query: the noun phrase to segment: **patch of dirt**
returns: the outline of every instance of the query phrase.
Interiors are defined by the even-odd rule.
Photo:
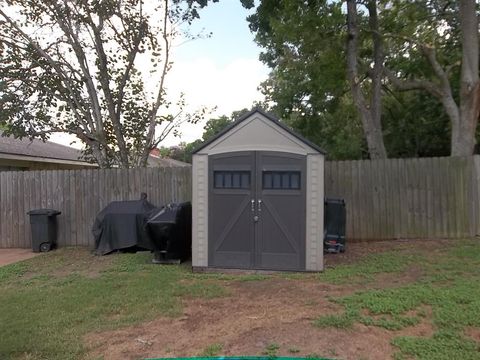
[[[307,356],[313,354],[328,357],[336,357],[344,359],[364,359],[382,360],[392,356],[394,350],[390,344],[392,338],[399,335],[427,336],[432,332],[430,324],[424,322],[410,328],[395,332],[375,327],[369,327],[359,324],[348,330],[334,329],[317,329],[312,324],[313,320],[322,315],[342,312],[342,307],[327,300],[328,296],[338,296],[347,294],[354,289],[323,284],[313,280],[294,280],[273,278],[269,280],[245,282],[230,282],[227,286],[232,296],[210,300],[195,299],[186,301],[183,315],[179,318],[162,318],[136,326],[108,332],[89,334],[85,339],[87,344],[92,350],[92,358],[103,356],[105,360],[124,359],[136,359],[146,357],[178,357],[197,356],[208,346],[214,344],[223,344],[221,355],[231,356],[238,355],[262,355],[268,345],[274,343],[280,346],[278,355],[293,356],[289,349],[298,349],[294,356]]]
[[[470,338],[479,343],[480,343],[480,328],[476,327],[467,327],[464,331],[465,335]]]
[[[97,256],[93,254],[90,250],[84,249],[86,251],[77,258],[69,258],[66,262],[64,271],[68,272],[70,267],[72,271],[76,271],[84,276],[91,278],[95,278],[100,276],[101,272],[105,270],[110,267],[114,260],[116,254],[114,254],[103,256]]]
[[[381,289],[391,287],[397,287],[405,285],[414,282],[418,280],[422,277],[423,273],[421,266],[412,265],[405,271],[400,274],[396,273],[381,273],[375,276],[375,281],[368,288]]]
[[[11,264],[21,261],[29,259],[36,256],[40,255],[40,253],[34,253],[29,249],[24,249],[13,248],[9,249],[0,249],[0,267]]]
[[[90,278],[95,278],[100,276],[101,272],[109,267],[113,262],[115,254],[106,256],[96,256],[92,254],[91,250],[84,248],[73,248],[62,248],[54,250],[50,253],[47,253],[34,259],[34,261],[38,263],[38,267],[45,269],[47,274],[56,277],[61,278],[66,277],[75,273]],[[35,271],[25,273],[25,279],[37,276],[39,274]],[[37,266],[33,266],[34,270]]]
[[[102,357],[106,360],[133,359],[148,357],[177,357],[198,356],[211,344],[222,344],[222,350],[218,355],[232,356],[245,355],[262,355],[270,344],[279,344],[278,356],[302,356],[315,355],[329,358],[382,360],[392,358],[395,350],[390,341],[397,336],[409,336],[430,337],[435,332],[431,322],[431,309],[422,307],[405,315],[416,315],[418,311],[424,313],[419,324],[396,331],[355,323],[352,329],[315,328],[312,321],[322,315],[340,313],[344,308],[329,301],[330,297],[344,296],[363,289],[399,286],[415,281],[422,276],[421,268],[413,265],[401,274],[379,274],[374,282],[366,286],[359,284],[345,284],[339,285],[322,283],[313,275],[306,273],[304,277],[288,278],[273,276],[267,280],[253,281],[230,281],[225,283],[229,296],[210,300],[200,299],[185,299],[182,317],[176,318],[160,318],[134,326],[112,331],[88,334],[84,339],[92,358]],[[410,251],[421,249],[430,253],[440,252],[454,245],[454,241],[402,240],[398,241],[350,244],[346,254],[326,255],[327,266],[353,262],[373,252],[381,252],[396,249]],[[472,336],[480,338],[479,329]]]

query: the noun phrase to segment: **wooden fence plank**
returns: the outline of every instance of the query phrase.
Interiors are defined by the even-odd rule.
[[[431,238],[472,236],[480,232],[480,155],[468,158],[401,159],[325,162],[325,196],[345,198],[347,206],[347,238],[356,240],[405,238],[412,237]],[[0,171],[0,247],[30,247],[30,226],[27,211],[44,207],[53,207],[63,212],[59,219],[59,246],[92,245],[91,227],[97,213],[111,201],[125,199],[138,199],[141,192],[146,192],[151,202],[159,206],[172,202],[179,202],[191,199],[191,168],[146,168],[140,169],[115,169],[35,171],[13,173]]]
[[[13,197],[13,172],[10,172],[7,177],[6,181],[7,181],[6,191],[7,199],[6,203],[7,207],[6,219],[7,227],[7,247],[14,247],[14,237],[13,239],[14,233],[14,229],[12,220],[13,216],[13,208],[14,204]]]
[[[473,200],[476,204],[474,217],[476,222],[475,234],[477,237],[480,233],[480,155],[473,155],[473,164],[474,168],[473,173],[473,185],[475,193]]]
[[[17,210],[18,232],[18,242],[21,247],[27,247],[25,231],[26,231],[25,221],[26,219],[24,205],[24,197],[23,193],[24,185],[24,172],[19,171],[21,172],[17,172],[18,177],[17,178],[17,185],[16,190],[17,194],[16,199]]]
[[[354,223],[353,225],[352,207],[349,203],[352,196],[352,172],[351,161],[344,161],[344,181],[345,179],[344,186],[344,198],[346,202],[346,215],[347,219],[346,224],[346,234],[351,234],[353,229]]]
[[[24,215],[23,213],[24,223],[24,239],[21,247],[26,248],[30,248],[31,240],[30,236],[31,232],[30,226],[29,217],[27,213],[30,209],[30,198],[31,196],[30,191],[31,185],[30,181],[31,177],[31,172],[24,171],[22,174],[23,182],[22,187],[23,203]],[[1,223],[1,218],[0,221]]]
[[[433,158],[434,164],[434,173],[433,175],[435,179],[434,183],[435,191],[435,196],[437,200],[436,206],[438,206],[436,214],[436,233],[438,237],[445,238],[447,237],[447,233],[446,216],[445,212],[446,206],[446,197],[444,185],[445,183],[442,166],[444,166],[441,158]]]
[[[12,171],[11,174],[12,175],[11,182],[11,202],[12,200],[11,207],[12,205],[11,211],[12,233],[10,240],[10,247],[15,247],[15,242],[19,237],[19,233],[18,226],[19,228],[18,213],[18,177],[19,171]]]

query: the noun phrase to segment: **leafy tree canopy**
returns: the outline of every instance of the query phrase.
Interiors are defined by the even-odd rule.
[[[183,121],[197,122],[205,113],[185,114],[183,110],[185,103],[183,98],[173,105],[166,98],[165,79],[172,66],[171,48],[182,24],[189,24],[198,17],[198,9],[207,5],[208,0],[159,0],[148,2],[141,0],[122,1],[118,0],[103,1],[9,0],[0,2],[0,124],[6,127],[5,135],[37,137],[45,139],[52,133],[62,132],[76,135],[86,146],[86,151],[102,168],[115,164],[125,167],[145,164],[150,150],[155,147]],[[144,82],[147,75],[149,83]]]
[[[326,150],[331,159],[355,159],[369,156],[359,116],[353,104],[350,90],[346,77],[346,46],[347,34],[345,10],[341,1],[314,0],[262,0],[248,20],[257,42],[263,49],[260,59],[271,68],[270,77],[260,86],[272,111],[285,120],[296,130]],[[459,3],[445,0],[392,1],[380,0],[374,2],[378,9],[379,19],[378,25],[385,56],[381,99],[383,136],[388,155],[392,157],[449,155],[450,137],[452,118],[445,108],[445,101],[433,95],[420,86],[403,89],[388,80],[392,77],[405,81],[427,82],[437,87],[443,82],[426,54],[429,48],[434,50],[435,59],[449,79],[444,91],[451,91],[454,104],[460,109],[460,68],[462,57]],[[360,33],[358,55],[359,81],[365,94],[369,96],[372,91],[370,76],[372,70],[373,52],[372,39],[366,2],[358,2],[358,18]],[[253,1],[243,1],[245,7],[254,7]]]

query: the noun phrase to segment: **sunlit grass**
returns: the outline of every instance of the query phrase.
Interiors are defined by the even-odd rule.
[[[430,254],[424,252],[415,256],[418,260],[415,265],[420,266],[423,274],[417,281],[403,286],[361,291],[331,300],[344,306],[344,312],[337,314],[322,316],[314,321],[315,326],[322,327],[351,328],[356,323],[362,323],[368,326],[375,326],[394,331],[418,324],[422,320],[430,321],[434,331],[433,337],[395,337],[392,343],[399,349],[396,358],[401,359],[474,359],[480,358],[480,345],[464,335],[464,328],[469,327],[480,327],[480,246],[477,242],[467,241],[459,241],[456,246],[447,251]],[[387,261],[393,261],[386,272],[400,272],[413,262],[411,254],[397,252],[381,254],[379,262],[379,256],[367,258],[358,264],[340,266],[319,279],[330,281],[337,279],[342,280],[347,273],[359,276],[370,276],[380,273],[378,263],[383,264]],[[425,306],[431,308],[431,319],[425,310]]]

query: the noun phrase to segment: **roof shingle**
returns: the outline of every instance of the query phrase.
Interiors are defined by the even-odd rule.
[[[36,139],[31,140],[27,138],[20,139],[16,139],[12,137],[3,136],[0,130],[0,153],[25,156],[47,158],[74,161],[81,161],[81,151],[71,147],[48,141],[44,142],[40,140]]]

